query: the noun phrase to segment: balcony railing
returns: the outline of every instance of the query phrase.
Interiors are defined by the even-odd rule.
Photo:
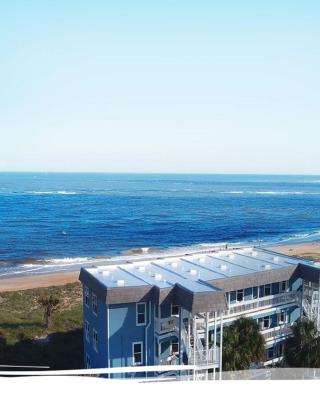
[[[173,331],[177,331],[179,328],[179,317],[175,316],[170,316],[172,317],[164,318],[156,318],[155,321],[155,329],[157,333],[161,334],[168,333]]]
[[[228,305],[230,306],[226,314],[231,315],[241,313],[252,310],[263,308],[271,307],[279,305],[288,303],[295,302],[300,305],[301,301],[301,293],[296,291],[287,292],[279,294],[248,301],[243,301],[241,304],[237,303]]]
[[[188,359],[188,364],[191,365],[203,366],[206,365],[214,365],[218,363],[219,359],[219,348],[217,347],[215,348],[211,348],[208,350],[200,350],[194,351],[191,348]],[[158,361],[159,365],[179,365],[179,355],[175,355],[164,358],[159,357]]]
[[[292,332],[291,328],[292,324],[285,324],[272,328],[260,331],[263,336],[265,340],[265,341],[279,339],[283,337],[285,337],[291,334],[292,334]]]

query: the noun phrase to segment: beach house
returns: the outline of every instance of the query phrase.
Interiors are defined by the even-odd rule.
[[[260,366],[267,366],[283,359],[284,343],[291,333],[291,325],[302,315],[314,320],[320,326],[319,291],[320,268],[317,263],[288,256],[260,248],[234,248],[189,254],[171,255],[153,258],[143,257],[117,264],[81,269],[80,278],[83,286],[84,344],[84,360],[86,368],[164,365],[205,365],[212,371],[219,371],[223,358],[223,329],[241,315],[257,320],[265,342],[265,362]]]

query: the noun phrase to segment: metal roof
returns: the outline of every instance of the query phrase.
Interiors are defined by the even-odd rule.
[[[150,258],[130,261],[114,265],[104,265],[85,269],[106,288],[156,286],[160,289],[171,288],[177,284],[194,293],[209,292],[220,291],[214,285],[215,280],[227,279],[262,272],[271,271],[296,267],[301,261],[306,265],[314,266],[313,262],[303,260],[260,248],[239,248],[237,249],[190,254],[175,256],[170,255],[151,259]],[[210,286],[206,281],[210,281]]]

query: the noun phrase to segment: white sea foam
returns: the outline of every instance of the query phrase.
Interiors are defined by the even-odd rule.
[[[58,195],[73,195],[77,194],[77,192],[71,191],[31,191],[27,192],[30,194],[43,195],[51,195],[49,194]]]
[[[74,264],[88,262],[90,258],[86,257],[76,257],[74,258],[66,257],[64,258],[53,259],[49,259],[48,258],[47,263],[52,264]]]

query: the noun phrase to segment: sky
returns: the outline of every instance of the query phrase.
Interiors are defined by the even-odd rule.
[[[320,1],[267,1],[163,0],[159,1],[123,0],[111,1],[11,0],[0,3],[0,171],[166,172],[209,173],[320,174],[320,122],[319,118],[320,94]]]

